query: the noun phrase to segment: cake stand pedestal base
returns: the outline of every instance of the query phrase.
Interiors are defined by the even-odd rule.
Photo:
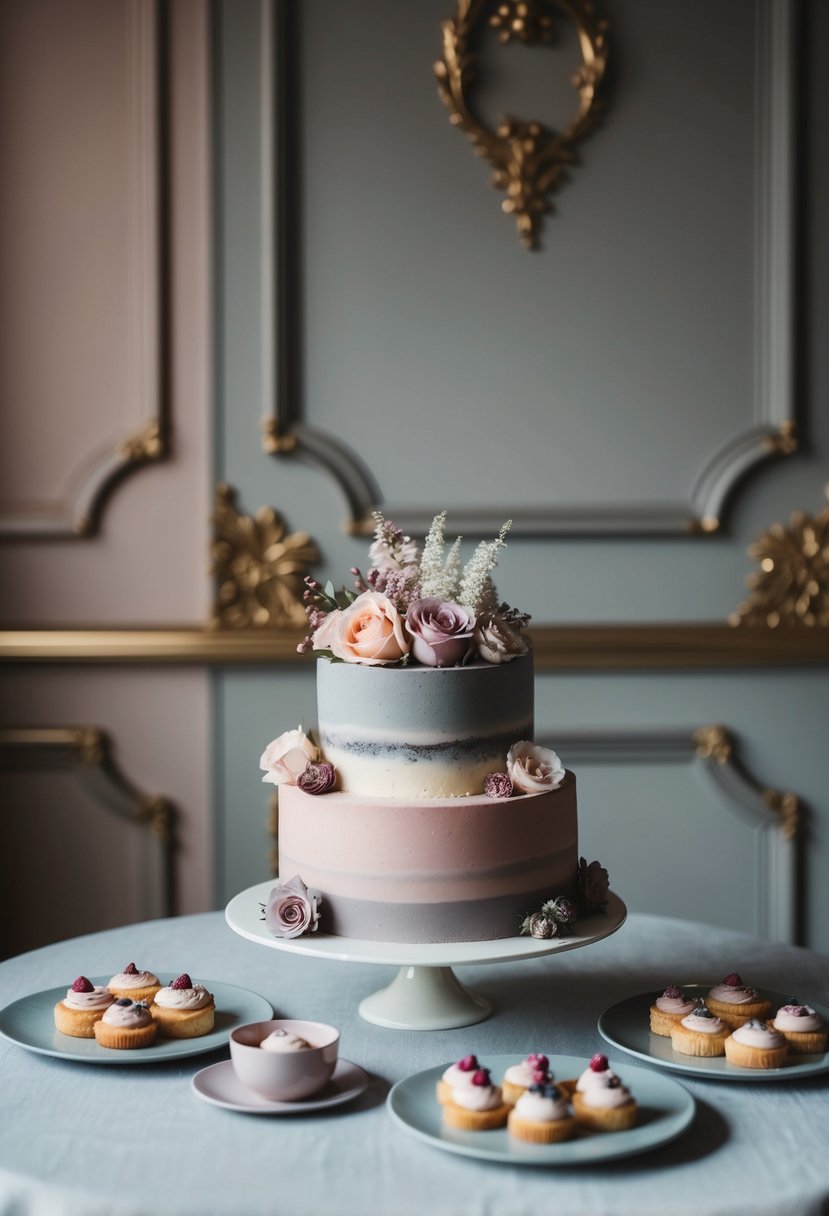
[[[385,1028],[409,1030],[434,1030],[451,1029],[474,1024],[486,1019],[492,1011],[492,1005],[484,998],[466,988],[458,979],[451,967],[405,965],[401,967],[392,983],[362,1000],[358,1007],[360,1015],[367,1021]]]

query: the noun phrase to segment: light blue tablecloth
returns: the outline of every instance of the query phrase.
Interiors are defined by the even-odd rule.
[[[159,1066],[85,1066],[35,1054],[0,1039],[0,1213],[9,1216],[365,1216],[533,1216],[552,1211],[575,1216],[816,1216],[829,1210],[829,1078],[783,1084],[698,1081],[673,1074],[698,1100],[697,1120],[681,1139],[645,1155],[599,1166],[543,1170],[500,1165],[453,1156],[414,1139],[392,1123],[383,1103],[392,1083],[423,1068],[455,1060],[466,1053],[522,1055],[543,1043],[552,1052],[588,1056],[603,1048],[623,1076],[626,1063],[648,1067],[604,1045],[595,1028],[600,1012],[623,997],[671,982],[716,979],[735,969],[755,984],[829,1003],[829,959],[732,932],[665,918],[633,915],[616,935],[590,947],[534,961],[457,969],[460,979],[495,1002],[494,1016],[476,1026],[427,1034],[375,1028],[356,1014],[360,999],[392,979],[395,969],[312,959],[264,948],[234,935],[219,912],[130,926],[57,944],[0,964],[0,1004],[69,982],[78,974],[114,973],[132,960],[165,976],[180,972],[240,985],[265,995],[279,1015],[325,1020],[342,1028],[341,1054],[369,1071],[373,1084],[357,1103],[322,1115],[282,1118],[236,1114],[201,1102],[190,1090],[190,1076],[227,1052]]]

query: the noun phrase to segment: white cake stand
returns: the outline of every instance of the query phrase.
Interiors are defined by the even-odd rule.
[[[317,933],[293,939],[274,938],[265,927],[261,911],[276,880],[270,880],[246,889],[232,899],[224,910],[228,926],[242,937],[268,947],[302,955],[342,961],[399,966],[398,974],[392,983],[362,1000],[358,1013],[369,1022],[386,1028],[424,1031],[456,1028],[484,1021],[492,1011],[491,1003],[462,985],[452,970],[452,966],[489,964],[535,958],[587,946],[610,936],[625,922],[627,911],[622,899],[610,892],[607,912],[579,920],[571,936],[542,940],[524,936],[488,941],[436,944],[416,944],[376,942]]]

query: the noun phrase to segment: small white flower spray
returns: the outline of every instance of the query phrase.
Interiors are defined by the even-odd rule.
[[[512,519],[504,523],[498,536],[494,541],[481,541],[463,570],[458,595],[458,603],[474,612],[477,616],[493,612],[497,606],[497,594],[491,575],[497,564],[499,550],[506,545],[506,537],[512,525]]]
[[[446,518],[446,510],[435,516],[425,539],[420,562],[420,573],[421,591],[424,598],[439,595],[437,588],[441,585],[443,573],[445,541],[444,530]]]

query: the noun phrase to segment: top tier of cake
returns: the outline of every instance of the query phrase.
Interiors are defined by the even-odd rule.
[[[317,661],[318,732],[323,755],[337,769],[340,790],[352,794],[404,799],[459,797],[480,794],[487,774],[503,770],[507,752],[517,740],[533,739],[534,699],[532,654],[528,653],[507,663],[472,663],[462,667],[385,667],[333,662],[323,657]]]

